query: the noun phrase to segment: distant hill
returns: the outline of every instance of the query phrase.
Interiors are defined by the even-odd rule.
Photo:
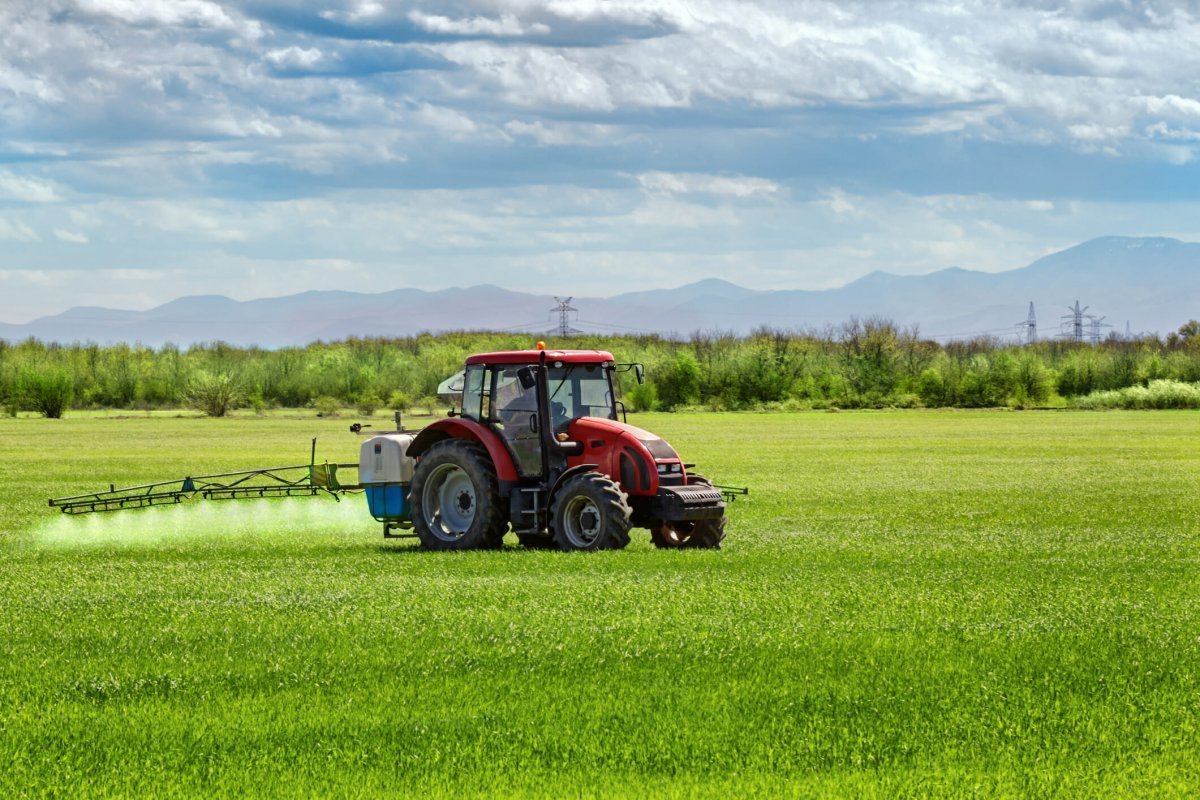
[[[953,267],[917,277],[874,272],[840,288],[818,291],[785,290],[755,291],[713,278],[673,289],[628,292],[611,298],[576,298],[572,304],[580,310],[577,329],[591,331],[641,331],[684,335],[697,330],[748,331],[760,326],[821,329],[856,316],[883,315],[935,338],[957,337],[980,332],[1003,333],[1025,318],[1030,300],[1035,302],[1042,337],[1054,335],[1068,306],[1078,299],[1122,333],[1127,320],[1133,330],[1165,333],[1200,315],[1200,245],[1166,238],[1104,237],[1042,258],[1025,267],[995,274]],[[428,292],[411,288],[373,294],[333,291],[242,301],[216,296],[184,297],[145,312],[82,307],[20,325],[0,324],[0,337],[13,340],[35,337],[49,341],[139,342],[153,346],[221,340],[235,344],[273,347],[358,336],[403,336],[425,331],[484,329],[543,332],[554,327],[548,316],[554,298],[485,285]]]

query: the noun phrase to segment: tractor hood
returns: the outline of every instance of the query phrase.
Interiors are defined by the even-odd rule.
[[[578,441],[584,441],[591,435],[599,434],[605,437],[612,437],[623,433],[639,441],[649,452],[654,459],[665,460],[679,460],[678,453],[664,440],[655,434],[624,422],[596,417],[583,417],[572,422],[569,428],[569,436]]]

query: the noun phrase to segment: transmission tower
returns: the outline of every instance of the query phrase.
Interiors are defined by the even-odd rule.
[[[1026,344],[1034,344],[1037,340],[1037,324],[1034,307],[1032,300],[1029,305],[1029,310],[1027,320],[1015,324],[1019,328],[1024,328],[1024,339]]]
[[[1084,325],[1085,313],[1090,306],[1081,308],[1078,299],[1073,307],[1067,307],[1072,313],[1067,315],[1063,315],[1063,320],[1064,335],[1077,342],[1084,342]]]
[[[1106,316],[1097,317],[1093,315],[1089,315],[1088,319],[1090,324],[1089,341],[1093,344],[1099,344],[1101,340],[1101,328],[1112,327],[1112,325],[1103,322]]]
[[[564,301],[556,296],[555,299],[557,306],[549,311],[552,318],[557,312],[558,318],[558,323],[557,327],[553,332],[562,337],[565,337],[582,332],[570,326],[571,314],[574,313],[577,319],[578,310],[570,305],[573,297],[567,297]]]

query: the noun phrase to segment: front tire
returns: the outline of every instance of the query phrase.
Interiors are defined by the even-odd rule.
[[[625,494],[614,481],[599,472],[587,472],[571,477],[555,495],[551,504],[551,526],[552,540],[563,551],[621,549],[628,545],[631,511]]]
[[[506,527],[496,476],[486,450],[476,443],[460,439],[446,439],[431,446],[422,457],[415,470],[410,495],[414,531],[425,549],[442,550],[493,549],[501,546]]]

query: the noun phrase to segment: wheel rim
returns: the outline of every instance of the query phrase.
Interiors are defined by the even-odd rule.
[[[603,524],[601,513],[597,505],[591,498],[584,496],[577,496],[569,500],[563,513],[564,533],[572,546],[582,549],[593,546],[602,532]]]
[[[690,522],[669,522],[663,522],[659,530],[659,534],[662,539],[668,546],[675,547],[684,545],[690,538],[695,528],[695,524]]]
[[[422,494],[422,503],[424,518],[431,532],[440,539],[450,542],[459,539],[470,529],[477,507],[475,488],[467,472],[453,464],[444,464],[435,468],[426,481]]]

